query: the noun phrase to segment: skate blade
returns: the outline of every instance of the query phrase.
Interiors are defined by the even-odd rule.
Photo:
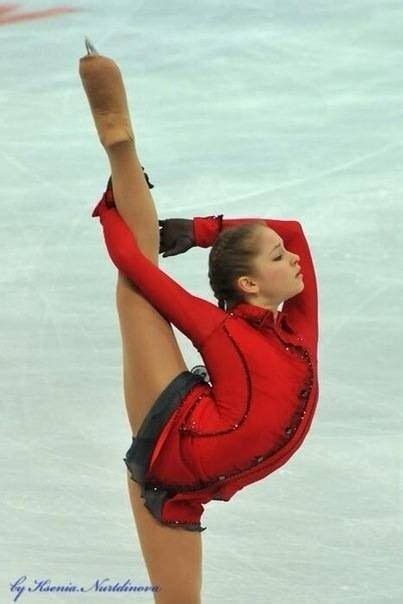
[[[96,54],[97,55],[99,54],[92,43],[87,36],[86,38],[85,36],[85,43],[88,54],[88,55],[92,55]]]

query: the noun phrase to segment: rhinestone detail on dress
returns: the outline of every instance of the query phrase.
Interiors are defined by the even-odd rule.
[[[223,481],[228,478],[239,477],[244,473],[279,451],[291,439],[306,416],[306,407],[313,387],[314,375],[311,357],[307,349],[301,345],[287,343],[286,349],[305,361],[308,367],[308,375],[298,395],[298,400],[296,408],[283,435],[274,446],[262,455],[254,457],[252,461],[242,468],[238,468],[225,474],[215,476],[208,480],[186,485],[180,484],[160,485],[164,488],[170,488],[177,489],[181,491],[193,491],[207,488],[219,481]],[[200,436],[208,436],[218,434],[226,433],[242,424],[249,412],[250,396],[248,400],[247,410],[240,422],[234,425],[228,430],[212,433],[200,434]],[[231,338],[243,361],[244,367],[250,385],[250,379],[247,370],[243,355],[236,342]],[[181,431],[188,432],[196,433],[198,432],[180,428]],[[202,394],[196,399],[196,403],[204,396],[208,394]],[[303,341],[303,337],[297,336],[298,341]],[[283,340],[279,338],[283,345]]]
[[[223,327],[234,346],[242,362],[245,377],[247,382],[246,405],[245,411],[242,417],[234,424],[231,427],[219,430],[209,432],[199,431],[195,428],[196,424],[195,420],[191,422],[190,426],[183,424],[179,427],[180,432],[195,435],[199,437],[210,437],[228,433],[239,428],[244,422],[249,413],[250,408],[251,390],[251,382],[244,355],[233,338],[224,325]],[[204,392],[199,395],[192,406],[188,412],[189,416],[191,413],[202,398],[210,396],[210,389],[206,392]]]

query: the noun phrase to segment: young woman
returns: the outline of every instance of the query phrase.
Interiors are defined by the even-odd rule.
[[[286,463],[304,441],[312,422],[318,399],[317,357],[318,331],[318,311],[316,277],[310,251],[300,223],[293,220],[259,219],[223,219],[223,215],[161,221],[161,234],[149,188],[150,184],[137,157],[125,92],[119,69],[113,61],[91,52],[80,60],[80,73],[102,145],[108,154],[112,174],[104,194],[91,215],[100,219],[107,250],[119,272],[118,307],[123,341],[126,403],[133,434],[132,444],[125,457],[129,484],[140,489],[130,495],[150,578],[165,581],[166,601],[199,602],[201,582],[201,517],[205,504],[213,499],[227,501],[240,489],[267,476]],[[193,295],[158,267],[158,251],[172,256],[195,246],[212,247],[209,258],[209,280],[219,306]],[[199,366],[189,371],[181,355],[170,322],[188,337],[202,356],[207,371],[198,373]],[[164,562],[174,574],[181,559],[183,577],[169,575]],[[162,558],[161,548],[168,543],[169,552]],[[283,310],[276,309],[284,301]]]

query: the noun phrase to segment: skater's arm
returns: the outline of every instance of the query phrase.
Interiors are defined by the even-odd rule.
[[[259,218],[225,218],[222,214],[203,217],[193,217],[193,238],[195,246],[207,248],[213,246],[218,236],[222,231],[232,227],[237,227],[245,224],[258,223],[263,223],[275,230],[283,238],[285,243],[294,235],[297,229],[298,222],[291,220],[275,220]]]
[[[126,277],[132,281],[145,297],[168,321],[172,323],[193,342],[194,346],[199,350],[211,333],[227,316],[225,312],[210,302],[194,295],[186,290],[156,265],[143,255],[132,232],[115,208],[100,208],[98,203],[98,208],[105,241],[108,252],[115,265]]]
[[[304,289],[297,295],[285,301],[282,310],[288,314],[290,321],[300,333],[304,334],[307,340],[315,350],[318,339],[318,300],[317,283],[314,265],[310,250],[303,228],[299,222],[295,222],[296,231],[287,244],[288,249],[299,256],[301,269],[303,276]],[[268,225],[281,235],[280,227],[275,227],[275,220]]]

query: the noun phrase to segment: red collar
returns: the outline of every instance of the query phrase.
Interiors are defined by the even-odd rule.
[[[240,302],[233,307],[230,312],[237,316],[242,317],[250,323],[259,328],[266,326],[285,326],[290,327],[287,321],[287,312],[277,310],[277,317],[274,321],[274,314],[272,310],[244,302]]]

